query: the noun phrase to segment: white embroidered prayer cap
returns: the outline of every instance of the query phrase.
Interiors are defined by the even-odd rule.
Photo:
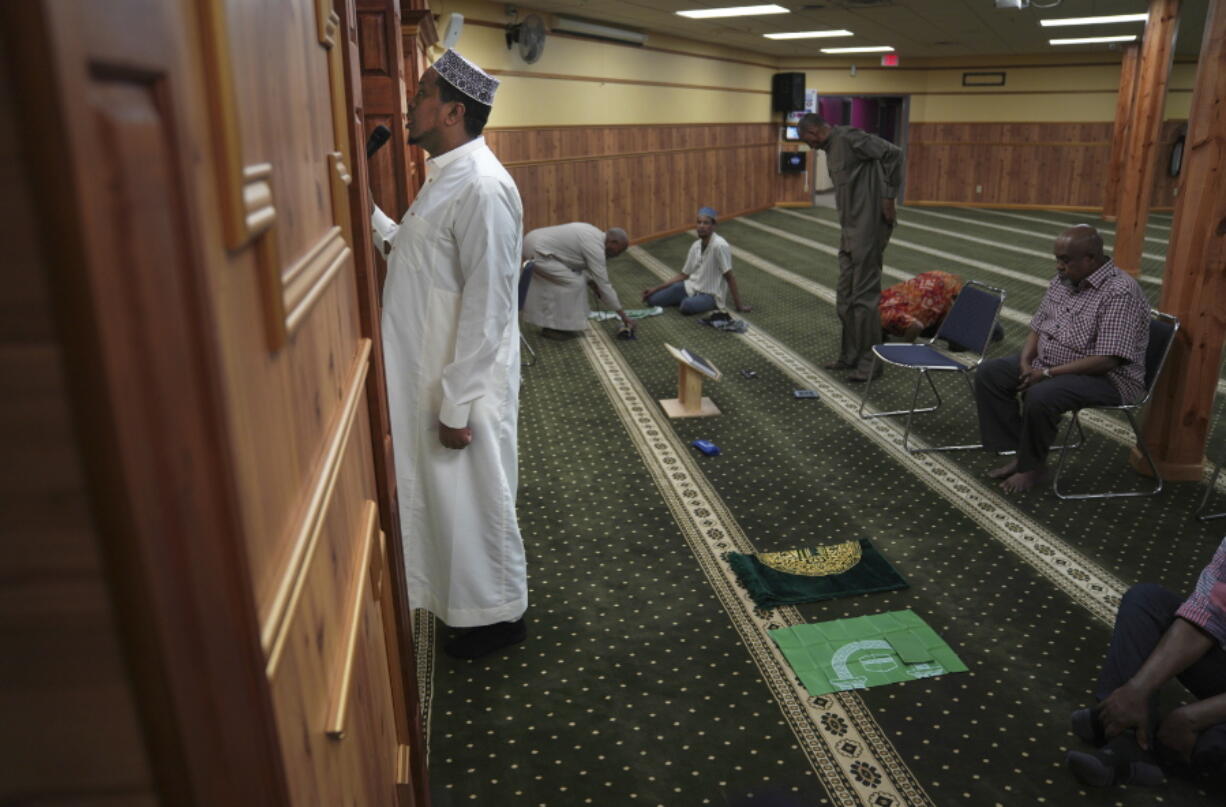
[[[463,57],[453,49],[449,49],[431,66],[439,75],[463,94],[487,106],[492,106],[494,96],[500,82]]]

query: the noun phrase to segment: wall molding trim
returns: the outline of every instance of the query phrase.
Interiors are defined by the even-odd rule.
[[[688,89],[724,92],[732,92],[767,95],[771,94],[770,89],[757,89],[667,82],[567,74],[540,73],[529,71],[491,69],[486,71],[491,75],[511,77],[610,84]]]

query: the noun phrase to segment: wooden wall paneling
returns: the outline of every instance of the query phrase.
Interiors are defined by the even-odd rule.
[[[266,25],[253,24],[242,7],[228,8],[222,3],[198,2],[206,46],[206,82],[211,96],[212,128],[218,132],[216,162],[228,247],[238,250],[256,242],[259,273],[263,281],[270,346],[279,348],[302,321],[345,260],[328,251],[327,222],[338,222],[348,236],[347,194],[348,170],[341,155],[347,153],[348,134],[341,111],[326,115],[302,114],[291,99],[305,97],[320,84],[330,87],[334,97],[344,89],[339,53],[321,61],[314,52],[320,46],[330,53],[339,21],[326,0],[315,0],[310,14],[290,16],[282,27],[286,35],[271,35]],[[281,154],[308,155],[323,162],[329,190],[327,200],[316,194],[319,178],[311,172],[289,171],[274,175],[274,166]],[[277,75],[278,93],[265,93],[261,81],[235,82],[234,75],[258,75],[269,61],[294,67]],[[276,193],[295,199],[296,214],[277,225]],[[281,254],[291,259],[292,274],[278,273],[283,264]],[[296,125],[281,128],[281,136],[271,136],[277,125],[297,119]],[[303,260],[304,255],[315,255],[318,261]]]
[[[395,786],[398,740],[382,625],[363,629],[362,621],[382,618],[369,604],[370,544],[379,527],[375,502],[361,499],[364,492],[373,490],[367,411],[362,400],[369,349],[366,345],[353,360],[349,399],[353,401],[344,452],[331,467],[319,471],[334,477],[335,492],[319,525],[319,548],[298,575],[299,591],[285,624],[285,639],[270,656],[267,671],[277,709],[295,804],[387,804]],[[373,654],[378,664],[364,663]]]
[[[302,300],[291,336],[279,350],[269,352],[251,333],[250,251],[220,256],[212,281],[218,301],[218,336],[224,352],[233,449],[266,663],[290,789],[295,803],[387,804],[393,791],[399,741],[390,693],[376,722],[391,732],[353,733],[342,748],[331,748],[324,725],[331,688],[341,661],[353,573],[364,561],[356,527],[368,502],[390,497],[376,481],[376,453],[385,446],[384,434],[371,435],[371,419],[383,410],[367,398],[372,338],[363,334],[375,320],[368,270],[365,293],[358,283],[353,239],[367,236],[364,199],[351,211],[354,172],[363,166],[353,155],[364,140],[345,80],[345,63],[359,31],[355,14],[326,0],[298,0],[296,12],[270,16],[255,6],[237,3],[227,6],[233,67],[247,77],[236,114],[245,126],[244,148],[258,149],[272,166],[279,187],[294,191],[278,194],[286,226],[280,230],[281,276]],[[384,662],[368,685],[391,692],[390,665]],[[281,73],[248,68],[270,57],[295,68]],[[271,127],[268,109],[276,113],[277,126]]]
[[[992,150],[981,148],[973,150],[971,155],[972,171],[972,180],[970,186],[966,189],[967,201],[978,201],[994,193],[993,189],[999,187],[999,179],[1001,167],[1001,162],[996,154]],[[976,192],[976,186],[982,187],[982,191]],[[913,192],[909,187],[909,194]]]
[[[582,175],[581,180],[584,196],[584,204],[585,208],[581,213],[579,220],[595,222],[604,229],[623,225],[611,218],[611,213],[600,191],[600,162],[595,160],[589,160],[582,163]]]
[[[911,126],[911,142],[907,159],[908,195],[910,201],[983,204],[1094,207],[1101,203],[1103,183],[1109,160],[1110,124],[1095,122],[1072,123],[985,124],[969,123],[916,123]],[[1155,184],[1153,201],[1156,206],[1170,206],[1177,181],[1159,176]],[[1167,121],[1162,136],[1164,143],[1157,158],[1161,171],[1181,121]],[[975,193],[976,184],[983,187],[982,193]]]
[[[698,205],[711,204],[727,217],[795,198],[807,199],[803,178],[777,176],[777,127],[770,124],[714,124],[708,125],[661,126],[550,127],[537,130],[518,129],[490,130],[486,139],[519,184],[525,207],[526,229],[573,220],[588,220],[600,226],[624,225],[635,241],[689,228]]]
[[[237,502],[232,485],[217,362],[199,256],[197,218],[222,214],[210,205],[202,215],[190,175],[202,150],[191,140],[204,99],[196,97],[190,59],[194,19],[181,17],[181,6],[138,0],[98,6],[58,2],[5,5],[2,29],[18,33],[24,102],[27,152],[40,168],[39,224],[50,228],[43,238],[58,245],[56,260],[48,269],[61,322],[76,423],[105,564],[160,797],[167,804],[284,804],[286,796],[270,708],[263,682]]]
[[[355,354],[366,363],[345,231],[354,229],[344,182],[349,123],[337,81],[336,14],[307,0],[275,21],[248,6],[200,3],[183,19],[178,5],[126,0],[102,10],[62,1],[3,8],[5,29],[22,32],[22,74],[35,86],[26,105],[48,193],[39,221],[53,222],[64,255],[59,293],[72,344],[66,354],[83,408],[79,417],[117,602],[161,794],[169,804],[287,804],[286,775],[301,802],[391,804],[401,749],[391,705],[361,693],[391,690],[379,625],[361,634],[370,682],[354,688],[355,703],[372,703],[366,723],[382,729],[358,732],[343,755],[298,758],[302,737],[323,738],[327,693],[318,688],[274,709],[258,629],[263,625],[268,648],[303,653],[301,667],[274,653],[279,680],[323,682],[318,670],[339,664],[335,654],[311,656],[319,630],[344,618],[329,582],[350,580],[358,557],[352,527],[363,504],[376,496],[364,378],[351,372]],[[234,153],[208,149],[210,133],[223,142],[235,129],[224,122],[240,122],[240,164],[266,165],[266,185],[279,187],[276,232],[232,250],[223,181],[210,193],[211,171]],[[311,306],[276,350],[269,350],[259,274],[271,256],[288,258],[275,273]],[[254,77],[219,110],[215,83],[208,99],[194,97],[193,56],[205,65],[205,79],[233,71]],[[325,438],[338,418],[355,425],[347,451],[329,452]],[[247,68],[267,53],[295,67],[290,78]],[[308,638],[296,645],[286,626],[305,624]],[[80,114],[75,126],[62,125],[66,107]],[[219,62],[216,38],[233,33]],[[324,282],[304,282],[318,266]],[[307,551],[315,539],[329,551]]]
[[[135,805],[156,805],[158,798],[101,547],[103,537],[92,514],[84,457],[75,437],[69,383],[64,366],[65,347],[56,325],[57,301],[51,288],[53,265],[39,243],[40,211],[34,198],[33,147],[21,145],[17,126],[19,111],[13,88],[20,67],[10,68],[11,53],[0,35],[0,238],[7,251],[0,265],[0,431],[6,459],[0,471],[0,532],[8,539],[0,542],[0,636],[8,662],[0,667],[0,803],[73,801],[90,806],[116,795]],[[13,17],[0,12],[4,33],[19,34],[35,47],[36,31],[21,28]],[[34,90],[45,103],[51,93]]]
[[[377,268],[383,260],[376,260],[369,220],[371,210],[368,202],[370,185],[364,145],[366,135],[364,110],[362,103],[360,52],[356,10],[353,0],[334,0],[340,23],[340,35],[343,51],[345,98],[343,102],[350,131],[349,161],[353,171],[353,180],[348,187],[358,311],[362,336],[371,339],[371,364],[366,393],[376,448],[374,452],[379,506],[384,531],[394,535],[400,535],[398,509],[395,505],[395,472],[391,456],[382,449],[390,430],[390,418],[387,407],[381,332],[381,285]]]
[[[280,347],[286,340],[285,309],[278,269],[279,260],[276,233],[272,231],[277,217],[272,181],[272,166],[269,162],[247,161],[240,123],[236,113],[239,96],[231,56],[231,36],[224,4],[200,2],[200,36],[204,47],[203,64],[211,114],[211,127],[216,181],[218,185],[219,212],[228,249],[239,249],[252,244],[256,249],[257,265],[264,302],[264,316],[268,342],[272,348]]]

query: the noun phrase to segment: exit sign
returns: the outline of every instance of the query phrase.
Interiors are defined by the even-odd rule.
[[[899,65],[899,57],[897,53],[888,53],[881,56],[881,65],[887,67],[895,67]]]

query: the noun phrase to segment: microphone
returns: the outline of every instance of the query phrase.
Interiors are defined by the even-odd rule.
[[[368,138],[366,145],[366,155],[369,160],[391,137],[391,131],[385,126],[379,124],[371,133]]]

